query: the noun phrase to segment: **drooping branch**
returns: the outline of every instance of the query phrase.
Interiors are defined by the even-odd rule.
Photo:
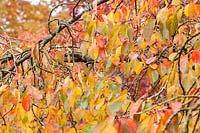
[[[55,30],[51,32],[48,36],[40,40],[38,44],[39,44],[39,50],[43,50],[41,49],[49,42],[60,32],[64,29],[70,26],[75,22],[79,20],[85,12],[88,12],[92,10],[93,8],[94,3],[97,3],[97,7],[98,6],[109,1],[110,0],[98,0],[96,1],[97,0],[93,1],[94,2],[88,4],[81,12],[76,15],[72,15],[74,16],[70,19],[69,20],[65,20],[63,23],[65,24],[58,25],[60,26]],[[29,52],[27,52],[23,57],[16,61],[13,67],[9,68],[10,69],[6,71],[2,71],[2,77],[4,77],[15,69],[15,66],[18,66],[25,61],[31,57],[31,53]],[[86,62],[91,61],[91,58],[90,58],[86,56],[84,56],[82,57],[81,53],[77,54],[74,55],[78,57],[74,57],[78,62],[83,61],[81,62]],[[12,59],[12,57],[7,59],[10,59],[8,60]],[[76,63],[76,60],[75,61]]]
[[[68,26],[72,25],[72,24],[81,18],[84,13],[92,10],[93,8],[93,3],[95,3],[95,1],[92,3],[91,3],[83,9],[80,13],[68,20],[65,20],[64,23],[65,23],[64,25],[60,25],[55,31],[51,32],[51,34],[50,34],[45,38],[39,41],[39,47],[40,45],[39,49],[41,49],[50,41],[60,32]],[[101,5],[102,4],[107,2],[108,1],[110,0],[97,0],[97,6]],[[89,7],[91,8],[88,8]]]

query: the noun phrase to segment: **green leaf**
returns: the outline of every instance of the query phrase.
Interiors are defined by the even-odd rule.
[[[96,84],[95,89],[98,91],[102,88],[104,87],[104,81],[106,80],[102,79],[100,80],[98,80]]]
[[[151,75],[152,73],[152,81],[153,83],[157,81],[159,77],[159,75],[157,71],[152,71]]]
[[[128,26],[129,25],[126,24],[122,25],[121,30],[121,32],[123,37],[127,37],[127,34]]]
[[[117,101],[118,102],[111,103],[110,102],[107,106],[111,114],[113,114],[120,110],[122,105],[122,103]]]
[[[153,33],[156,20],[154,19],[149,19],[147,22],[147,23],[144,28],[143,33],[143,35],[146,41],[149,42]]]
[[[86,126],[85,126],[82,131],[82,133],[90,133],[93,126],[94,125],[90,124]]]

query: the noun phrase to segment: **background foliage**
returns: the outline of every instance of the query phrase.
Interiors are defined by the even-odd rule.
[[[183,132],[185,133],[190,132],[197,133],[200,129],[199,121],[200,111],[200,10],[200,4],[198,0],[111,0],[84,1],[82,0],[71,1],[61,0],[41,1],[36,4],[21,0],[1,0],[0,5],[0,72],[0,123],[0,132],[68,132],[73,133],[78,132],[85,133],[92,132],[117,133],[167,132],[172,133]]]

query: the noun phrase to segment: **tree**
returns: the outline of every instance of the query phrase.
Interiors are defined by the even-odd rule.
[[[54,1],[42,1],[36,4],[21,0],[0,1],[1,10],[0,11],[0,47],[0,71],[1,69],[0,81],[1,85],[0,90],[0,112],[1,132],[72,132],[81,132],[85,133],[92,132],[117,132],[122,133],[139,132],[175,132],[198,132],[200,127],[198,123],[200,114],[200,91],[199,87],[200,81],[200,5],[197,0],[120,0],[102,0],[86,1],[78,0],[69,2],[64,0]]]

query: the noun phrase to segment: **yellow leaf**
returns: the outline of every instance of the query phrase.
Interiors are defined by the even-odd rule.
[[[96,40],[95,39],[91,47],[89,48],[88,53],[91,57],[92,59],[96,60],[98,58],[99,48],[96,44]]]
[[[180,5],[180,0],[173,0],[172,3],[172,5],[177,5],[175,6]]]
[[[69,131],[69,133],[77,133],[75,129],[76,128],[71,128]]]
[[[122,14],[121,10],[117,10],[114,15],[114,19],[117,23],[118,22],[122,19]]]
[[[112,60],[112,63],[116,66],[120,63],[120,59],[119,56],[114,55],[116,56],[112,57],[111,62]]]
[[[115,21],[114,16],[114,12],[111,11],[107,16],[108,20],[112,22],[113,22],[114,19]]]
[[[116,49],[116,54],[115,55],[119,57],[120,55],[121,57],[121,46]]]
[[[184,9],[181,9],[177,11],[177,18],[178,22],[180,22],[182,18],[183,12]]]
[[[186,5],[184,12],[186,16],[191,18],[194,17],[195,13],[195,4],[193,3],[188,3],[190,4]]]
[[[5,93],[5,91],[8,86],[9,85],[2,85],[0,88],[0,96],[4,91]]]
[[[171,15],[167,21],[166,26],[167,24],[167,28],[169,31],[169,33],[171,36],[174,35],[175,32],[178,26],[178,21],[176,13],[175,15]]]
[[[89,36],[94,36],[94,35],[96,31],[96,21],[90,21],[90,23],[88,25],[88,32]]]
[[[143,67],[143,62],[137,62],[135,67],[135,71],[137,75],[139,75]]]
[[[76,96],[81,96],[82,94],[82,89],[79,87],[78,87],[74,88],[75,97]]]
[[[105,128],[99,133],[116,133],[116,129],[111,125],[106,125]]]
[[[177,54],[178,53],[171,53],[168,58],[170,61],[173,61],[175,57]]]
[[[141,44],[139,44],[140,48],[144,51],[146,49],[147,45],[145,41],[143,40]]]

